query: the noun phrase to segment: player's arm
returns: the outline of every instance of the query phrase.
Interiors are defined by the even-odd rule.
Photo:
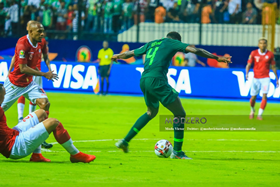
[[[43,56],[43,58],[47,66],[49,71],[51,71],[50,65],[50,61],[48,55],[48,53],[44,53]]]
[[[58,78],[57,74],[54,74],[53,71],[43,72],[33,69],[27,66],[27,64],[19,64],[19,66],[21,73],[22,73],[35,76],[42,76],[50,80],[57,80]]]
[[[279,86],[279,81],[277,73],[276,65],[274,64],[275,65],[271,65],[271,69],[273,70],[274,74],[275,74],[277,87]]]
[[[246,69],[246,80],[248,80],[248,74],[251,68],[252,64],[253,63],[254,63],[253,53],[252,51],[250,55],[245,69]]]
[[[249,71],[251,68],[252,63],[247,63],[246,68],[246,80],[248,80],[248,75]]]
[[[207,51],[203,49],[199,48],[198,48],[187,46],[185,50],[186,52],[190,52],[202,57],[214,59],[218,61],[219,62],[232,63],[230,59],[231,57],[232,56],[228,57],[219,57],[215,55],[214,55]]]
[[[42,50],[43,57],[44,61],[47,66],[49,71],[51,71],[50,65],[50,61],[48,56],[48,52],[49,54],[47,43],[45,39],[44,42]]]
[[[111,61],[116,61],[116,63],[118,59],[127,59],[132,57],[135,56],[134,51],[133,49],[132,51],[128,51],[120,54],[117,54],[113,55],[111,59],[113,60]]]
[[[15,54],[12,58],[11,63],[9,68],[8,75],[9,75],[14,67],[15,59]]]

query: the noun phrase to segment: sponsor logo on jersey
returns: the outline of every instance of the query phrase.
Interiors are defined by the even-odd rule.
[[[269,56],[265,56],[266,59],[269,59]]]
[[[24,50],[20,50],[19,54],[19,58],[24,59],[25,58],[25,54]]]

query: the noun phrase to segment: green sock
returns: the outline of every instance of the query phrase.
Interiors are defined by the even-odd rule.
[[[184,130],[181,129],[184,128],[184,123],[179,123],[181,122],[174,124],[173,122],[174,132],[174,149],[176,152],[180,152],[182,151],[182,147],[184,138]],[[176,128],[181,128],[179,129]]]
[[[140,130],[152,119],[146,114],[148,113],[143,114],[139,119],[138,117],[138,119],[130,130],[129,132],[124,139],[127,142],[129,142],[133,137],[137,135]]]

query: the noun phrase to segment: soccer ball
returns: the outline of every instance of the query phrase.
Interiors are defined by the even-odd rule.
[[[158,157],[163,158],[168,158],[171,154],[173,150],[173,147],[171,143],[167,140],[162,140],[158,141],[155,145],[155,153]]]

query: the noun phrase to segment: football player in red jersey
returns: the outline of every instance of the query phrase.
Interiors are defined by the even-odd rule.
[[[41,143],[47,139],[53,131],[54,136],[58,143],[62,145],[66,151],[70,154],[70,161],[73,163],[77,162],[81,162],[88,163],[92,161],[96,158],[94,155],[90,155],[80,152],[73,144],[73,142],[68,132],[58,120],[54,118],[47,118],[47,114],[42,108],[28,115],[22,122],[17,125],[12,129],[7,126],[4,110],[0,107],[0,153],[7,158],[16,159],[24,158],[33,152]],[[0,86],[0,106],[4,99],[5,95],[5,89],[1,83]],[[42,154],[35,154],[30,160],[44,160]]]
[[[50,71],[51,71],[49,58],[48,57],[48,50],[47,41],[43,38],[41,42],[42,44],[42,50],[44,62],[45,62],[49,70]],[[23,114],[25,103],[25,98],[26,97],[22,96],[20,97],[19,97],[17,106],[18,110],[18,122],[21,122],[23,119]],[[40,76],[33,76],[34,82],[38,84],[40,88],[43,88],[42,83],[42,77]],[[31,113],[35,111],[36,109],[36,103],[32,103],[30,100],[29,109],[29,113]],[[15,56],[15,54],[12,59],[8,74],[10,74],[11,73],[13,68],[14,68]],[[54,145],[51,144],[46,143],[48,142],[43,142],[42,147],[49,149],[50,148]],[[34,22],[35,21],[31,20],[27,23],[27,27],[26,29],[28,32],[29,33],[30,28],[30,24]],[[37,70],[41,71],[41,62],[42,58],[40,58],[37,65]],[[45,52],[47,53],[44,53]]]
[[[45,73],[38,70],[36,68],[38,62],[41,58],[42,48],[42,43],[41,41],[44,35],[44,29],[41,23],[33,21],[35,22],[30,23],[30,27],[29,34],[25,36],[20,38],[17,43],[15,51],[15,56],[14,71],[10,73],[4,84],[7,93],[3,102],[1,106],[6,112],[18,98],[23,95],[25,98],[29,99],[32,103],[36,103],[40,108],[45,110],[48,115],[49,113],[49,108],[50,104],[47,96],[43,89],[38,86],[33,80],[33,76],[43,76],[50,80],[54,80],[58,78],[56,74],[51,71]],[[42,151],[38,149],[35,153],[39,153]],[[44,160],[37,160],[40,161],[50,161],[44,158]],[[43,53],[47,53],[44,50]]]
[[[260,107],[257,118],[259,120],[263,120],[262,115],[267,103],[267,94],[269,90],[270,80],[269,72],[270,70],[270,65],[274,73],[276,78],[276,83],[278,87],[279,83],[279,82],[276,69],[276,64],[274,58],[274,54],[270,51],[267,50],[267,40],[264,38],[260,38],[259,41],[258,45],[259,49],[252,51],[249,58],[248,63],[246,67],[246,78],[248,81],[248,73],[250,69],[252,64],[254,64],[254,68],[253,69],[254,73],[254,77],[253,82],[251,86],[251,97],[250,102],[251,108],[250,119],[254,118],[255,109],[254,109],[256,98],[260,91],[263,95]]]

